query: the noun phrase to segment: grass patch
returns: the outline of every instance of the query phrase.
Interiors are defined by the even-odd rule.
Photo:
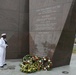
[[[73,53],[76,53],[76,48],[73,48]]]

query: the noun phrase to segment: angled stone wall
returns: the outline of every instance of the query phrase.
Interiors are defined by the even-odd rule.
[[[76,18],[75,13],[76,13],[75,4],[75,0],[29,0],[29,7],[30,5],[29,10],[30,10],[29,15],[30,19],[29,23],[30,22],[29,26],[30,34],[29,36],[30,40],[29,39],[30,47],[30,54],[35,55],[42,57],[46,56],[50,58],[52,61],[54,65],[52,66],[55,67],[64,65],[68,65],[70,62],[70,60],[72,52],[73,45],[74,41],[75,29],[75,23],[76,25],[75,16]]]

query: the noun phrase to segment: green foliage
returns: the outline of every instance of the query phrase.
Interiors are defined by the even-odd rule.
[[[73,48],[73,53],[76,53],[76,48]]]

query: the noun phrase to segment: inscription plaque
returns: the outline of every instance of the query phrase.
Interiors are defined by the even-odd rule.
[[[52,60],[54,64],[54,60],[56,57],[54,56],[58,54],[55,52],[59,50],[56,49],[59,48],[58,44],[63,41],[64,45],[65,44],[63,40],[61,40],[62,35],[63,36],[65,28],[70,26],[69,23],[71,19],[73,10],[74,10],[74,5],[75,7],[74,3],[75,3],[74,1],[76,0],[30,0],[30,24],[29,28],[30,32],[30,41],[29,39],[30,47],[30,54],[35,55],[42,57],[46,56],[47,57],[51,59],[52,59]],[[60,64],[56,65],[56,64],[55,62],[54,66],[60,66],[58,65]],[[62,62],[59,63],[61,63],[60,65],[63,65]],[[66,34],[69,35],[71,36],[71,34]],[[60,59],[62,58],[58,59],[58,60],[62,60]],[[69,13],[70,11],[71,13],[71,14]],[[61,51],[63,50],[59,51],[62,53]],[[64,38],[66,39],[65,36]],[[64,51],[63,54],[65,53]],[[63,58],[61,55],[60,56]],[[69,16],[69,20],[68,18]],[[74,35],[73,33],[72,35]],[[68,29],[67,30],[68,32]],[[72,48],[72,45],[71,46]]]

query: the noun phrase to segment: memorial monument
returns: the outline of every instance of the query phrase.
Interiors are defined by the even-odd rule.
[[[30,53],[32,55],[36,55],[42,57],[47,57],[51,59],[53,63],[53,67],[61,66],[64,65],[68,65],[70,62],[74,41],[75,35],[76,31],[75,33],[76,25],[75,27],[76,21],[76,0],[0,0],[0,34],[5,32],[7,35],[7,39],[9,47],[7,49],[7,54],[6,54],[8,59],[21,58],[25,55],[29,54]]]
[[[74,41],[75,32],[76,16],[76,0],[29,0],[29,35],[30,33],[29,38],[29,44],[30,54],[35,55],[42,57],[47,57],[51,59],[53,63],[53,67],[61,66],[65,65],[69,65],[71,57]]]

